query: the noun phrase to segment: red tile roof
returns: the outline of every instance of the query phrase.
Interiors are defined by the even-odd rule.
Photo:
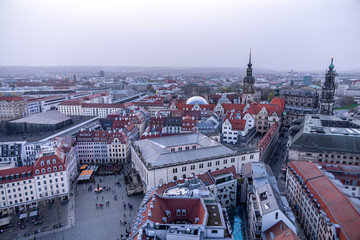
[[[268,113],[268,115],[271,115],[275,110],[279,116],[282,112],[282,111],[278,105],[266,104],[261,104],[255,103],[254,105],[253,103],[247,111],[247,113],[252,114],[258,114],[261,110],[261,109],[265,107],[265,108]]]
[[[233,110],[236,112],[243,112],[244,108],[245,108],[246,104],[238,104],[228,103],[224,103],[220,105],[223,107],[224,111],[224,113],[226,113]]]
[[[269,129],[269,130],[262,139],[258,145],[258,149],[260,150],[260,157],[266,150],[269,144],[270,144],[273,137],[275,135],[279,128],[279,124],[276,121]]]
[[[228,172],[232,173],[234,178],[236,179],[237,178],[236,175],[237,177],[235,166],[230,166],[232,167],[221,169],[216,171],[210,172],[210,174],[213,178],[214,177],[224,173],[228,173]]]
[[[279,106],[282,111],[284,111],[285,107],[285,99],[283,98],[278,97],[274,97],[271,102],[271,104]]]
[[[0,97],[0,101],[5,101],[10,102],[14,101],[13,102],[25,101],[24,100],[22,97],[16,96],[2,96],[4,97]]]
[[[298,161],[294,161],[289,164],[304,180],[306,183],[307,188],[320,205],[320,208],[324,211],[331,222],[340,225],[340,230],[338,236],[340,240],[345,239],[360,239],[360,233],[359,228],[354,227],[354,223],[360,223],[360,214],[345,195],[323,174],[313,162]],[[323,177],[316,177],[321,176]]]
[[[34,170],[33,166],[23,166],[21,167],[17,167],[6,169],[0,170],[0,177],[2,177],[2,182],[0,182],[1,184],[13,182],[20,181],[33,178],[33,174]],[[16,174],[19,174],[19,179],[16,179]],[[28,177],[28,172],[32,173],[30,177]],[[25,178],[21,175],[24,173],[26,173]],[[9,176],[9,178],[10,179],[6,180],[5,176]],[[14,179],[12,181],[11,176],[12,175],[14,175]]]
[[[280,220],[280,221],[267,230],[265,231],[266,239],[272,240],[271,235],[270,233],[272,232],[274,236],[274,240],[300,240],[300,239],[284,222]]]
[[[35,173],[34,175],[42,175],[51,173],[64,171],[66,168],[66,160],[64,155],[64,159],[62,159],[58,156],[54,154],[53,155],[49,155],[43,156],[36,160],[34,165]],[[50,164],[47,164],[47,160],[50,160]],[[39,170],[39,173],[37,174],[35,170]],[[43,174],[42,169],[45,169],[45,171]],[[42,167],[41,162],[45,163],[44,164]],[[60,168],[61,165],[63,169],[61,171]],[[51,168],[49,172],[48,169],[48,168]],[[53,163],[53,160],[55,160],[55,163]],[[54,170],[54,167],[56,167],[56,170]]]

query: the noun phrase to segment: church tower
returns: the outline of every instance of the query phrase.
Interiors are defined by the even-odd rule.
[[[322,93],[320,101],[320,106],[319,113],[325,115],[333,115],[334,103],[335,85],[335,81],[336,71],[334,70],[333,59],[332,57],[331,62],[330,66],[329,64],[329,69],[326,74],[324,86],[322,89]]]
[[[243,103],[247,103],[250,101],[254,101],[254,94],[255,92],[254,87],[255,79],[252,75],[252,70],[251,55],[251,51],[250,49],[249,61],[246,76],[243,81],[242,104]]]

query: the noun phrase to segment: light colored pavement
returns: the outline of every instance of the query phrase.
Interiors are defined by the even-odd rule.
[[[126,228],[130,226],[136,214],[141,201],[143,199],[143,195],[127,196],[123,179],[121,175],[112,176],[96,177],[96,182],[103,186],[109,187],[116,192],[114,193],[111,191],[97,194],[91,191],[88,191],[88,187],[92,185],[94,190],[95,184],[78,184],[75,195],[75,204],[74,215],[70,214],[68,216],[69,221],[66,227],[51,233],[43,236],[40,235],[37,239],[51,239],[55,240],[60,239],[75,239],[79,240],[86,239],[121,239],[121,234],[125,235]],[[135,207],[131,211],[128,206],[124,209],[123,204],[123,200],[126,204],[130,202]],[[121,178],[121,187],[115,185],[115,181],[117,181]],[[101,203],[105,206],[101,208],[96,208],[96,203]],[[123,224],[120,225],[120,220],[127,222],[127,226]],[[106,201],[110,201],[110,207],[106,206]],[[118,200],[114,200],[114,195],[118,195]],[[103,182],[98,181],[103,178]],[[71,208],[71,202],[68,207]]]

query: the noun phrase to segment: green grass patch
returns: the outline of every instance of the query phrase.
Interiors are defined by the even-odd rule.
[[[351,104],[346,106],[340,107],[338,107],[333,110],[342,110],[351,109],[355,108],[359,106],[359,104]]]

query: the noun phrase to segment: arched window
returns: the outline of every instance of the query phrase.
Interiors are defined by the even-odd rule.
[[[51,172],[51,167],[50,167],[46,170],[49,172]]]
[[[47,165],[50,165],[50,160],[47,160]]]
[[[36,174],[39,174],[40,172],[37,168],[35,171]]]
[[[61,164],[59,167],[59,170],[63,170],[63,166]]]
[[[57,171],[57,167],[55,165],[53,168],[53,171]]]
[[[45,173],[46,170],[43,168],[41,170],[42,173]]]
[[[56,159],[53,159],[53,164],[56,164]]]
[[[44,161],[41,161],[41,166],[44,166]]]

